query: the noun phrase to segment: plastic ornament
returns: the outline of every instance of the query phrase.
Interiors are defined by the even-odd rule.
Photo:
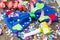
[[[41,3],[36,3],[36,7],[35,8],[31,10],[30,15],[32,18],[35,18],[35,13],[34,15],[35,11],[37,11],[38,9],[42,9],[44,6],[44,4],[43,3],[39,4]]]
[[[56,15],[52,14],[49,15],[49,16],[51,20],[55,20],[56,19]]]
[[[58,13],[52,8],[43,3],[44,5],[44,7],[42,9],[43,9],[45,14],[43,15],[48,16],[51,14],[54,14],[56,16],[56,19],[51,21],[56,22],[58,22],[58,18],[55,14]],[[39,10],[35,11],[34,15],[35,13],[35,18],[34,19],[38,20],[39,16],[40,18],[41,13],[41,9],[37,9]],[[51,19],[46,19],[48,20],[43,20],[45,21],[49,22],[48,21]],[[35,8],[37,3],[34,5]],[[42,2],[37,2],[40,3]],[[52,13],[51,11],[52,9]],[[38,15],[38,16],[37,17],[37,15]]]
[[[24,38],[23,36],[24,39],[29,36],[39,33],[43,32],[41,33],[46,34],[50,34],[51,32],[50,28],[47,24],[46,22],[43,22],[39,25],[41,25],[41,27],[35,30],[28,33],[24,34]],[[44,26],[43,27],[43,25],[44,25]]]
[[[53,39],[51,35],[48,35],[48,40],[53,40]]]
[[[34,26],[33,28],[32,26],[29,30],[30,32],[35,30]]]
[[[47,34],[51,33],[51,29],[50,28],[46,22],[43,22],[39,25],[41,25],[40,32],[45,33],[43,34]],[[43,25],[44,25],[44,26],[43,27]]]
[[[44,16],[44,11],[42,9],[41,14],[41,15],[39,19],[38,19],[40,22],[46,19],[49,19],[49,16]]]
[[[42,9],[40,17],[38,20],[41,22],[47,19],[50,19],[48,23],[49,26],[52,22],[52,18],[51,20],[49,16],[44,16],[44,11]]]
[[[6,13],[9,14],[4,16],[5,22],[10,30],[12,30],[13,33],[17,34],[18,32],[22,32],[24,29],[28,27],[31,22],[31,20],[30,16],[28,12],[18,12],[19,16],[14,17],[13,14],[15,15],[15,13],[8,13],[10,14]],[[8,17],[8,15],[11,15],[11,17]],[[26,13],[26,14],[25,15],[25,13]],[[10,20],[10,21],[9,22],[9,20]]]

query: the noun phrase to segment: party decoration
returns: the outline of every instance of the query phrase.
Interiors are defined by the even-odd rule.
[[[23,27],[19,24],[18,24],[14,26],[13,25],[13,30],[21,30],[22,28]]]
[[[48,37],[48,40],[53,40],[52,36],[50,34]]]
[[[36,3],[36,7],[39,7],[37,8],[42,9],[44,7],[44,3]]]
[[[41,32],[45,34],[49,34],[51,32],[50,28],[46,22],[42,22],[41,25],[41,29],[39,30],[43,30]],[[44,26],[43,27],[43,25],[44,25]]]
[[[49,21],[48,24],[49,26],[52,22],[52,21],[49,16],[44,16],[44,11],[42,10],[40,17],[38,20],[41,22],[42,22],[48,19]],[[51,20],[49,20],[49,19],[50,19]]]
[[[49,15],[49,16],[51,20],[55,20],[56,19],[56,15],[53,14]]]
[[[57,12],[54,9],[46,5],[46,4],[43,3],[40,3],[40,2],[36,2],[36,0],[32,0],[33,2],[32,1],[30,5],[31,6],[31,11],[28,11],[26,10],[26,6],[28,4],[28,1],[25,1],[24,2],[22,0],[19,0],[19,1],[13,3],[11,0],[10,2],[7,3],[4,3],[5,4],[5,6],[7,5],[8,9],[11,9],[11,10],[5,12],[5,15],[4,15],[4,20],[7,26],[11,31],[8,31],[7,35],[10,35],[12,31],[14,33],[14,36],[18,36],[21,37],[22,36],[22,39],[27,40],[28,39],[29,40],[29,37],[30,39],[33,39],[31,38],[31,35],[34,35],[34,39],[37,40],[36,36],[35,36],[35,34],[39,33],[40,34],[39,37],[42,35],[40,33],[47,35],[46,34],[50,34],[51,33],[51,30],[50,27],[48,25],[50,25],[52,21],[55,21],[56,22],[56,19],[58,21],[58,19],[57,16],[55,14],[57,14]],[[34,21],[33,21],[34,24],[31,25],[30,24],[32,21],[31,18],[34,18],[35,20],[37,20],[38,22],[34,23]],[[45,36],[43,37],[43,40],[45,39],[45,40],[47,40],[47,37]],[[14,10],[14,9],[19,9],[19,11],[18,10],[16,11],[16,10]],[[48,40],[51,38],[52,39],[50,36]],[[21,32],[25,32],[21,34]],[[17,33],[20,32],[20,34]],[[60,34],[59,32],[57,34]],[[36,6],[34,7],[34,5]],[[33,3],[35,3],[33,4]],[[40,20],[38,21],[38,20]],[[40,23],[39,22],[40,21]],[[36,26],[34,27],[34,26]],[[7,4],[8,4],[8,5]],[[4,8],[5,8],[5,7]],[[12,8],[13,8],[13,9]],[[43,10],[43,11],[42,11]],[[30,25],[30,26],[29,26]],[[36,27],[36,28],[35,28]],[[17,34],[18,34],[18,35]],[[36,38],[36,39],[35,38]],[[40,40],[40,39],[39,40]]]
[[[18,34],[16,33],[20,31],[21,32],[26,28],[28,27],[31,22],[31,20],[30,16],[28,12],[23,12],[25,13],[17,11],[14,13],[10,15],[15,15],[11,17],[8,17],[7,13],[4,17],[5,22],[10,30],[12,30],[12,32]]]
[[[51,21],[56,22],[58,21],[58,17],[54,14],[58,14],[57,13],[54,9],[50,7],[45,4],[44,3],[44,8],[43,6],[42,10],[44,10],[44,15],[48,16],[51,15],[55,15],[53,19],[55,19]],[[41,14],[41,9],[39,9],[34,12],[35,18],[37,20],[38,20]],[[36,2],[34,5],[34,7],[36,7],[36,3],[37,4]],[[47,20],[49,19],[45,20],[45,21],[49,21],[51,19]],[[39,3],[41,4],[41,2],[37,2]],[[50,16],[50,18],[51,18],[51,17]]]
[[[46,19],[49,19],[49,16],[43,16],[39,18],[39,21],[42,21]]]
[[[39,25],[41,25],[41,27],[35,30],[25,34],[24,35],[23,39],[24,39],[29,36],[39,33],[43,32],[41,33],[46,34],[50,34],[51,33],[51,29],[50,28],[46,22],[43,22]]]
[[[35,13],[34,15],[35,11],[37,11],[38,9],[42,9],[44,6],[44,4],[43,3],[39,4],[41,3],[36,3],[36,7],[35,8],[31,10],[30,15],[32,18],[35,18]]]
[[[29,36],[36,34],[40,32],[39,29],[37,29],[35,30],[25,34],[24,35],[23,39],[24,39]]]

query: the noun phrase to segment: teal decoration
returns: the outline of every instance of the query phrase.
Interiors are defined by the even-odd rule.
[[[60,17],[60,9],[58,12],[58,16]]]
[[[48,37],[48,40],[53,40],[52,36],[50,34]]]
[[[33,27],[29,29],[30,32],[35,30],[35,28]]]
[[[18,40],[21,40],[19,37]]]

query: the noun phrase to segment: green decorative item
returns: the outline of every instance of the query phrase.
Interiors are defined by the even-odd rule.
[[[48,40],[53,40],[52,36],[50,34],[48,37]]]
[[[16,25],[11,28],[14,30],[21,30],[22,28],[23,27],[19,24]]]
[[[41,3],[36,3],[36,7],[35,8],[31,10],[30,15],[32,18],[35,18],[35,14],[34,14],[38,9],[42,9],[44,7],[44,3],[39,4]]]
[[[42,9],[44,7],[44,3],[36,3],[36,7],[39,7],[37,8]]]
[[[41,17],[37,20],[42,21],[46,19],[49,19],[49,16],[43,16]]]
[[[19,37],[18,40],[21,40]]]
[[[30,15],[32,18],[35,18],[35,14],[34,14],[36,10],[40,9],[36,7],[35,8],[31,10]]]
[[[35,14],[32,12],[30,12],[30,16],[33,18],[35,18]]]

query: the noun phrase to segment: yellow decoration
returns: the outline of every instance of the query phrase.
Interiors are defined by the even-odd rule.
[[[14,30],[22,30],[22,26],[19,24],[16,25],[11,28]]]
[[[50,28],[46,22],[42,22],[41,25],[41,29],[40,30],[41,32],[45,34],[49,34],[51,32]],[[43,31],[41,31],[41,30],[42,30]]]

